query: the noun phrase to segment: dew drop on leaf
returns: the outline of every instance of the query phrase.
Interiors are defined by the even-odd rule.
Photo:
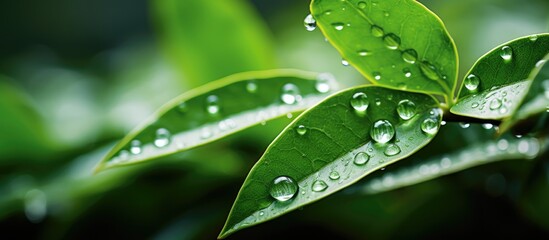
[[[359,1],[357,5],[359,7],[357,8],[364,9],[368,6],[367,5],[366,2],[362,1]]]
[[[305,17],[304,21],[304,25],[306,30],[309,31],[314,31],[316,28],[316,21],[312,15],[310,14],[309,14]]]
[[[343,66],[349,66],[349,62],[345,59],[342,59],[341,62]]]
[[[154,141],[154,145],[157,147],[161,148],[167,146],[170,142],[170,137],[171,139],[170,133],[167,129],[163,128],[159,128],[156,132],[156,137]]]
[[[330,172],[329,177],[332,180],[336,180],[340,178],[340,176],[339,172],[338,172],[334,170]]]
[[[297,185],[293,179],[287,176],[280,176],[276,178],[275,178],[269,192],[272,197],[279,201],[284,202],[289,200],[293,198],[298,190],[298,186]]]
[[[350,101],[351,106],[357,111],[360,112],[365,112],[367,109],[369,105],[369,103],[368,98],[366,94],[362,92],[358,92],[353,95],[351,100]]]
[[[249,81],[248,83],[247,81],[246,87],[246,91],[250,93],[254,93],[257,92],[258,87],[256,83],[253,81]]]
[[[399,154],[401,151],[400,147],[397,144],[391,143],[392,144],[388,144],[384,152],[385,155],[388,156],[393,156]]]
[[[408,63],[413,64],[416,62],[417,58],[417,52],[413,49],[407,49],[402,52],[402,57],[404,61]]]
[[[379,80],[381,80],[381,74],[378,72],[373,72],[372,74],[374,77],[374,79]]]
[[[436,119],[430,118],[426,118],[421,124],[421,130],[425,133],[432,135],[437,133],[438,131],[438,123]]]
[[[385,35],[383,39],[385,44],[387,47],[388,48],[394,50],[398,48],[401,42],[400,38],[394,34],[392,33],[388,33],[390,34]]]
[[[370,131],[370,135],[373,140],[379,143],[386,143],[390,141],[394,136],[395,135],[395,131],[393,125],[387,120],[377,120],[372,126]]]
[[[370,157],[367,153],[363,152],[358,152],[354,157],[354,161],[353,159],[354,164],[359,165],[363,165],[367,163],[370,159]]]
[[[403,71],[404,75],[406,78],[410,78],[412,75],[411,71],[407,68],[404,68]]]
[[[333,23],[331,24],[333,28],[339,31],[343,30],[345,25],[346,24],[339,22],[335,22],[337,23]]]
[[[357,54],[360,56],[366,56],[370,55],[370,52],[367,50],[364,49],[357,51]]]
[[[315,180],[312,185],[312,190],[316,192],[321,192],[327,189],[328,187],[328,185],[322,180]]]
[[[284,103],[289,104],[294,104],[300,100],[301,98],[298,87],[295,85],[291,83],[288,83],[283,86],[282,91],[281,99]]]
[[[499,109],[502,105],[502,101],[499,99],[495,98],[490,101],[489,107],[491,110],[495,110]]]
[[[135,155],[140,154],[142,151],[141,142],[138,140],[132,140],[130,144],[130,152]]]
[[[407,99],[400,101],[397,106],[397,112],[400,118],[404,120],[408,120],[412,118],[416,113],[416,107],[415,103]]]
[[[466,77],[465,82],[465,86],[468,90],[473,91],[477,90],[478,86],[480,82],[479,78],[475,75],[474,74],[470,74]]]
[[[421,62],[420,63],[420,69],[423,74],[427,77],[432,80],[439,80],[440,78],[437,72],[437,71],[436,67],[429,62],[427,61],[423,61]]]
[[[462,128],[465,129],[470,127],[470,123],[462,122],[461,121],[458,125]]]
[[[316,79],[317,81],[315,85],[316,90],[320,93],[325,93],[330,91],[331,89],[330,83],[335,81],[335,77],[332,74],[328,73],[322,73],[318,75]]]
[[[206,102],[206,109],[209,114],[213,115],[218,114],[220,109],[219,104],[219,100],[217,96],[215,95],[211,95],[207,97]]]
[[[296,132],[300,135],[305,135],[307,131],[307,128],[303,125],[299,125],[296,130]]]
[[[504,62],[510,62],[512,59],[512,51],[511,47],[507,46],[503,46],[500,51],[500,55]]]
[[[384,36],[384,32],[383,28],[380,27],[376,25],[372,25],[371,30],[372,35],[376,37],[382,37]]]

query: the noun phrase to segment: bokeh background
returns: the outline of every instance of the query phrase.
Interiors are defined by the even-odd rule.
[[[30,1],[0,1],[0,239],[215,239],[220,230],[246,174],[276,135],[290,120],[284,118],[189,152],[148,163],[106,171],[94,176],[92,168],[113,144],[168,100],[192,88],[233,73],[258,69],[291,68],[333,73],[344,87],[366,82],[352,67],[341,66],[341,56],[324,39],[320,31],[306,32],[302,21],[307,14],[309,1],[303,0],[222,0],[214,1],[192,0],[28,0]],[[291,239],[300,237],[342,239],[513,237],[549,236],[549,158],[546,154],[533,161],[509,161],[483,166],[410,187],[376,195],[343,192],[272,221],[234,234],[231,239]],[[441,17],[457,44],[460,60],[460,77],[483,54],[499,44],[524,35],[549,31],[549,0],[426,0],[420,1]],[[443,137],[437,137],[433,144],[443,144]],[[476,141],[472,135],[464,139]]]

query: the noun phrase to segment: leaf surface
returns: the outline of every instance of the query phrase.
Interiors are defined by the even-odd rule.
[[[264,222],[318,200],[346,187],[368,174],[396,161],[405,158],[425,145],[432,139],[438,130],[442,115],[437,101],[430,96],[423,94],[406,92],[371,86],[361,86],[342,91],[330,97],[302,114],[289,125],[271,144],[265,153],[252,169],[241,188],[220,237],[224,237],[240,229]],[[296,185],[288,184],[286,189],[295,190],[294,194],[281,194],[287,197],[292,195],[288,201],[280,201],[280,191],[275,191],[280,185],[273,184],[282,178],[291,178]],[[408,120],[403,120],[397,110],[400,102],[415,103],[414,111],[400,111]],[[394,130],[394,136],[391,136],[389,128]],[[385,128],[388,121],[392,127]]]
[[[536,69],[535,65],[549,53],[549,34],[537,34],[516,39],[498,46],[480,58],[466,75],[458,96],[457,103],[451,108],[451,112],[460,115],[484,119],[501,119],[510,116],[517,108],[527,93],[530,86],[529,76]]]
[[[383,1],[369,0],[314,0],[311,4],[311,11],[319,27],[327,38],[347,61],[372,82],[379,85],[408,91],[430,93],[451,96],[456,83],[457,73],[457,52],[454,44],[443,24],[438,17],[419,2],[411,0],[387,0]]]
[[[200,87],[177,97],[165,105],[145,123],[130,133],[109,152],[99,164],[96,170],[140,162],[183,151],[208,143],[260,123],[294,112],[301,111],[317,103],[338,87],[330,74],[320,74],[290,70],[274,70],[270,71],[252,72],[237,74]]]

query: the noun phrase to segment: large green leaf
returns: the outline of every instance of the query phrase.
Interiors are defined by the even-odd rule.
[[[369,0],[314,0],[311,4],[311,11],[319,27],[330,42],[335,46],[342,56],[372,82],[386,87],[402,89],[409,91],[442,94],[450,98],[455,87],[457,75],[457,55],[454,43],[440,19],[417,1],[411,0],[387,0],[383,1]]]
[[[461,115],[484,119],[500,119],[509,116],[519,105],[523,98],[526,94],[530,84],[528,78],[533,70],[535,71],[535,65],[549,53],[549,34],[537,34],[516,39],[501,45],[495,48],[480,58],[466,75],[459,93],[457,103],[451,108],[451,112]]]
[[[424,94],[405,92],[378,87],[362,86],[342,91],[303,113],[296,119],[276,138],[253,168],[247,177],[236,199],[220,237],[224,237],[240,229],[264,222],[327,196],[357,181],[369,173],[408,156],[428,143],[438,131],[442,113],[438,107],[439,103],[431,97]],[[286,177],[294,180],[294,184],[282,184],[273,185]]]
[[[269,34],[260,18],[246,1],[235,0],[215,1],[191,0],[158,0],[152,2],[156,19],[156,24],[159,30],[160,38],[166,53],[174,60],[174,66],[181,70],[186,79],[186,83],[197,86],[209,81],[215,80],[228,75],[246,71],[270,69],[274,67],[274,54]]]
[[[335,81],[330,74],[320,74],[290,70],[272,70],[274,71],[250,72],[237,74],[206,85],[181,95],[177,97],[165,105],[147,121],[128,135],[107,154],[97,167],[98,170],[115,166],[135,163],[182,151],[206,144],[249,127],[292,112],[301,111],[320,101],[336,88]]]
[[[549,58],[549,53],[545,58],[537,62],[534,70],[529,78],[533,78],[526,95],[514,113],[508,118],[503,121],[500,127],[501,131],[505,131],[514,125],[529,118],[545,112],[549,112],[549,64],[545,64]]]

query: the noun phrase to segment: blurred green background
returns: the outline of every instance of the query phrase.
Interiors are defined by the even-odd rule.
[[[341,56],[324,39],[320,31],[306,32],[302,22],[308,11],[309,1],[281,0],[276,1],[128,0],[106,0],[84,1],[58,0],[40,1],[0,1],[0,193],[0,239],[115,239],[214,239],[220,230],[246,174],[270,142],[289,120],[281,119],[204,147],[157,161],[108,171],[92,176],[93,167],[111,146],[166,101],[192,88],[227,75],[243,71],[278,68],[292,68],[333,73],[344,87],[366,82],[352,67],[341,66]],[[414,186],[377,195],[363,195],[344,192],[270,222],[236,233],[231,239],[273,239],[307,237],[324,237],[337,239],[402,238],[514,237],[549,236],[549,155],[534,161],[508,161],[480,167]],[[524,35],[549,31],[549,1],[545,0],[432,0],[420,1],[440,16],[457,44],[460,58],[460,77],[483,53],[504,42]],[[445,144],[439,137],[433,144]],[[475,141],[474,133],[468,140]]]

